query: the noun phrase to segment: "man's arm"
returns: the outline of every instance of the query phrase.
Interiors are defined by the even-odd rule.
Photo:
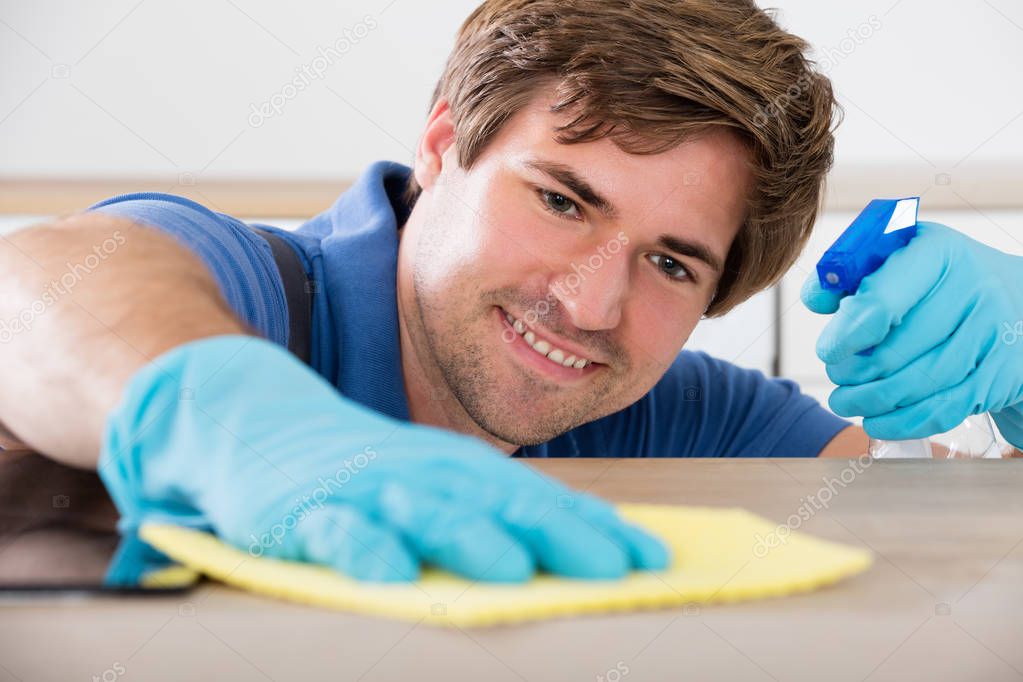
[[[819,457],[842,457],[847,458],[860,456],[868,452],[869,436],[861,427],[850,425],[838,433],[825,447],[820,453]]]
[[[174,239],[154,229],[101,213],[88,213],[25,229],[0,240],[0,362],[4,369],[4,380],[0,385],[0,420],[17,439],[38,451],[67,464],[95,468],[107,413],[117,404],[128,378],[155,356],[189,341],[214,335],[248,333],[223,301],[215,282],[202,262]]]
[[[16,322],[0,329],[0,363],[11,369],[0,388],[0,420],[30,446],[66,463],[96,467],[120,514],[120,528],[135,528],[154,520],[210,529],[235,546],[254,555],[322,563],[359,579],[414,580],[425,561],[474,580],[525,581],[539,568],[571,577],[609,579],[623,576],[630,568],[662,570],[670,563],[670,551],[650,534],[625,522],[604,502],[567,488],[473,438],[390,419],[348,399],[279,343],[287,328],[269,249],[260,249],[243,224],[174,198],[140,197],[121,209],[137,213],[151,229],[99,213],[25,231],[0,244],[0,323]],[[53,293],[53,283],[78,264],[86,266],[70,291]],[[564,509],[556,502],[570,493],[574,504]]]

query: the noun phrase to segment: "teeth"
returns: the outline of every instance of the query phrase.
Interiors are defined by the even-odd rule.
[[[589,364],[589,360],[567,353],[561,349],[554,347],[547,341],[542,339],[538,340],[534,332],[528,330],[524,323],[505,312],[506,319],[515,331],[537,352],[545,356],[550,360],[565,367],[573,367],[581,370]]]

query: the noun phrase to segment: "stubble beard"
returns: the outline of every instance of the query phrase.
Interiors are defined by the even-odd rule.
[[[490,305],[481,306],[481,312],[470,315],[451,310],[430,300],[418,273],[413,274],[413,288],[418,326],[428,354],[427,362],[435,367],[445,386],[437,387],[450,393],[470,421],[482,431],[504,442],[524,446],[544,443],[587,421],[586,416],[593,414],[598,402],[597,391],[581,402],[578,398],[569,401],[558,386],[529,375],[525,370],[515,373],[512,384],[502,384],[490,362],[480,332],[485,336],[490,326],[487,318],[494,313]],[[525,412],[520,406],[539,404],[557,405],[539,414]],[[472,292],[480,301],[489,300],[479,292]],[[505,365],[504,358],[495,358]]]

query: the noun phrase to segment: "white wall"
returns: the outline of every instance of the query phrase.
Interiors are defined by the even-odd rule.
[[[305,177],[351,177],[376,158],[409,160],[432,88],[460,21],[475,4],[470,0],[425,3],[409,0],[308,1],[299,3],[241,0],[110,0],[100,2],[1,0],[0,11],[0,119],[0,173],[4,175],[176,175],[187,172],[212,176]],[[317,66],[318,48],[325,48],[350,35],[349,42],[310,86],[285,102],[280,115],[250,122],[251,106],[268,101],[297,76],[296,69]]]
[[[111,0],[102,2],[0,0],[0,169],[0,175],[174,175],[185,172],[232,177],[351,177],[375,158],[410,159],[431,91],[459,24],[476,0],[444,0],[426,3],[409,0],[307,0],[291,3],[256,0]],[[996,160],[1023,160],[1023,88],[1017,87],[1023,62],[1023,4],[1017,0],[966,0],[952,4],[927,0],[781,0],[781,23],[814,43],[822,66],[832,78],[848,115],[839,133],[838,164],[874,165],[896,163],[938,168]],[[348,35],[350,48],[276,115],[254,128],[250,108],[279,94],[299,68],[312,66],[318,50]]]
[[[770,5],[782,7],[782,24],[813,43],[820,64],[832,80],[847,116],[838,133],[838,164],[881,166],[895,163],[938,168],[989,161],[1023,161],[1023,89],[1017,86],[1023,66],[1023,4],[1018,0],[963,0],[955,3],[930,0],[861,0],[853,3],[830,0],[783,0]],[[866,37],[850,40],[850,32]]]

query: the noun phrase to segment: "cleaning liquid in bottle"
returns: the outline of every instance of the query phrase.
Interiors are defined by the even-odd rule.
[[[988,413],[969,416],[964,422],[950,431],[923,439],[892,441],[870,438],[868,453],[876,459],[939,458],[1000,458],[1008,456],[1012,448],[999,438],[992,419]]]

